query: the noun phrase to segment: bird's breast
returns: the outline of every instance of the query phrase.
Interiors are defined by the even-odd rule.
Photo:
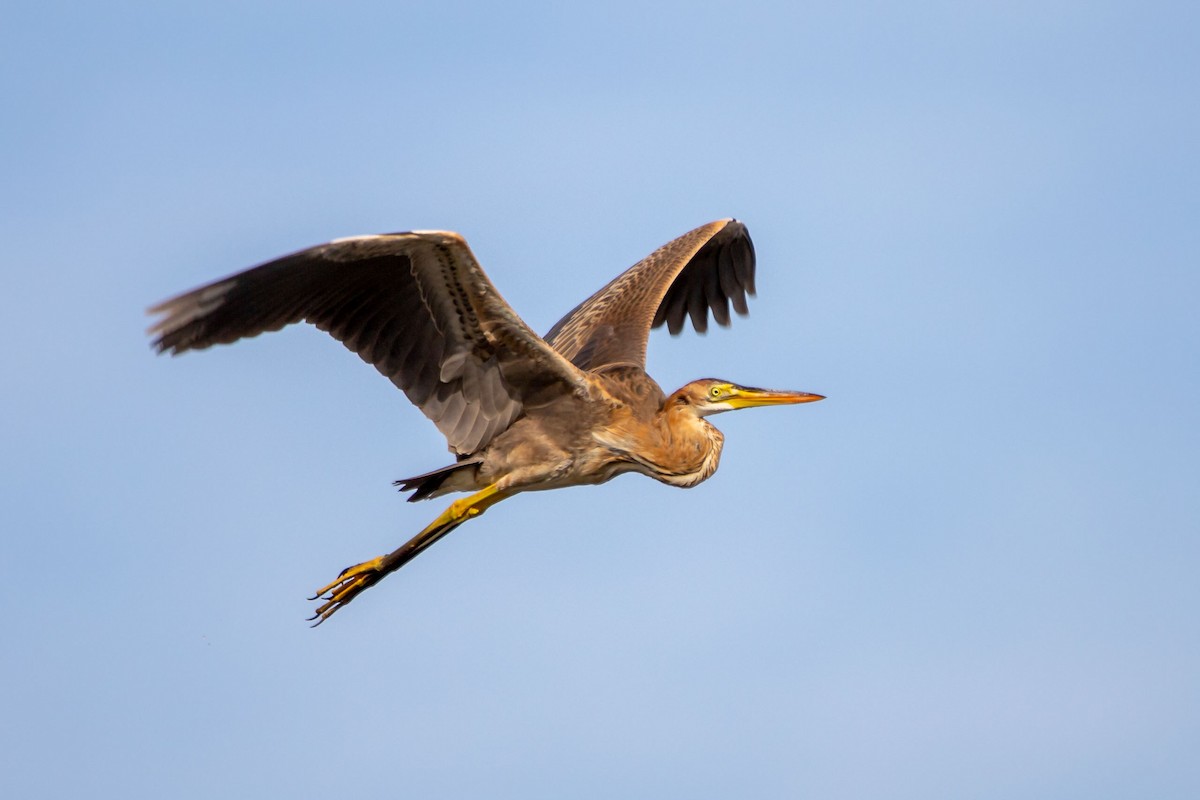
[[[695,417],[673,422],[660,420],[648,425],[616,426],[595,431],[592,438],[608,455],[612,463],[606,469],[612,476],[629,471],[639,472],[667,484],[684,488],[694,486],[710,477],[717,470],[724,437],[715,427]]]

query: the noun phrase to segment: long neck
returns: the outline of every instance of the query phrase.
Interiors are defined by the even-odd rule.
[[[694,486],[710,477],[717,470],[725,436],[720,431],[696,414],[691,406],[667,401],[657,420],[662,442],[653,458],[660,470],[654,476],[663,482],[682,487]]]

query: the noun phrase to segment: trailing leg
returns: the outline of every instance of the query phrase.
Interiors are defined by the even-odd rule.
[[[315,620],[314,627],[322,623],[364,591],[377,583],[388,574],[401,568],[431,545],[466,521],[482,513],[488,508],[513,494],[512,490],[506,491],[493,485],[453,503],[425,528],[401,547],[391,553],[345,569],[334,581],[320,589],[311,599],[324,601],[309,620]]]

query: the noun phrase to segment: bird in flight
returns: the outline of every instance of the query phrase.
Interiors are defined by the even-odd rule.
[[[722,327],[730,323],[730,307],[745,316],[747,294],[754,295],[755,251],[744,224],[729,218],[698,227],[653,252],[573,309],[542,337],[533,332],[499,294],[460,235],[449,231],[421,231],[343,238],[279,258],[166,300],[148,310],[159,317],[149,330],[158,352],[177,354],[253,336],[304,320],[329,333],[394,383],[440,429],[456,459],[450,466],[394,482],[415,501],[467,491],[399,549],[348,568],[311,598],[319,603],[311,619],[317,625],[466,521],[519,492],[598,484],[633,471],[677,487],[694,487],[716,471],[724,437],[705,417],[734,409],[817,401],[823,396],[805,392],[764,390],[713,378],[698,379],[667,395],[644,369],[649,330],[664,323],[677,335],[689,317],[696,331],[706,332],[709,313]]]

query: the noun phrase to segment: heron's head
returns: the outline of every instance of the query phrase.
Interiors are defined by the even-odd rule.
[[[668,401],[689,405],[696,415],[701,417],[732,410],[754,407],[812,402],[824,399],[822,395],[803,392],[768,390],[743,386],[731,382],[708,378],[693,381],[675,392]]]

